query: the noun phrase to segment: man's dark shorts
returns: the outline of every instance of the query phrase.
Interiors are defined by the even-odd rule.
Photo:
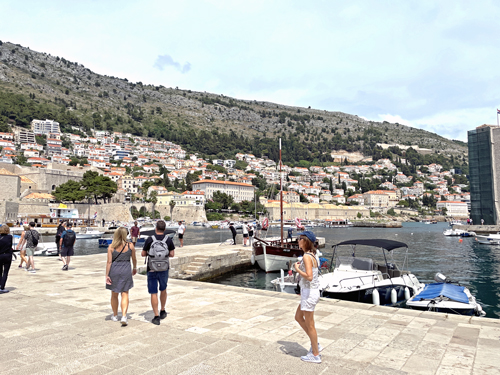
[[[61,249],[61,256],[65,257],[69,256],[73,256],[74,255],[74,251],[73,246],[69,247],[65,247],[64,244]]]
[[[179,232],[178,237],[179,239],[183,239],[183,234],[180,234]]]
[[[148,290],[149,294],[157,294],[158,292],[158,282],[159,284],[159,290],[161,291],[166,290],[167,286],[169,271],[168,269],[167,271],[157,272],[147,272],[147,274]]]
[[[250,236],[247,234],[243,234],[243,235],[244,238],[248,238]]]

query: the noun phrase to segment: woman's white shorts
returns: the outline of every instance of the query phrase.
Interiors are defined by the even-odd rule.
[[[301,288],[301,310],[304,311],[314,311],[315,307],[319,300],[320,296],[320,290],[318,289],[311,289]]]

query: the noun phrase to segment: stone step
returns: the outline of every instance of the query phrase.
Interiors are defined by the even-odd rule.
[[[200,262],[205,263],[209,257],[195,257],[194,260],[194,262]]]
[[[189,266],[195,266],[200,267],[206,264],[205,262],[195,262],[197,261],[189,263]]]
[[[196,271],[196,272],[200,270],[203,267],[197,266],[191,266],[191,265],[187,267],[186,270],[189,270]]]
[[[186,269],[184,272],[186,274],[190,275],[194,275],[198,274],[198,271]]]

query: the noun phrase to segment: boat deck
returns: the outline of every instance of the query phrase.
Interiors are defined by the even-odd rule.
[[[181,374],[249,374],[253,373],[286,374],[496,374],[500,373],[498,354],[500,347],[500,319],[475,318],[376,306],[322,298],[316,309],[315,318],[320,342],[324,348],[321,365],[304,363],[298,358],[309,350],[309,340],[294,320],[295,310],[299,302],[298,296],[282,293],[175,279],[169,281],[167,311],[170,315],[158,326],[151,324],[152,312],[144,275],[134,276],[135,287],[130,291],[129,326],[124,328],[111,320],[110,295],[104,285],[105,254],[72,257],[69,272],[61,271],[61,263],[54,257],[36,258],[37,274],[31,274],[18,270],[15,263],[11,269],[7,286],[11,293],[0,295],[3,317],[0,322],[1,361],[0,373],[5,374]]]

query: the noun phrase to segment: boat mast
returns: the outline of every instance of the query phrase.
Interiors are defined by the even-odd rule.
[[[280,220],[281,246],[283,246],[283,200],[282,179],[282,167],[281,146],[281,138],[279,138],[279,164],[280,170],[279,168],[280,174]]]

